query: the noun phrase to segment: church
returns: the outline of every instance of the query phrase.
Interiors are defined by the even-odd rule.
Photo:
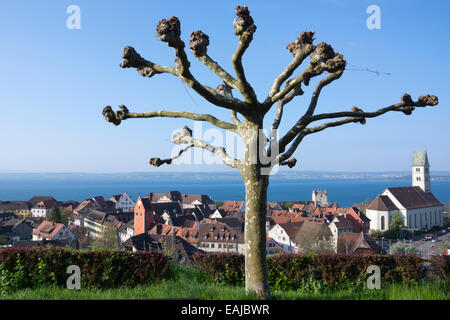
[[[378,196],[366,209],[366,215],[370,220],[370,229],[375,230],[384,231],[388,230],[393,211],[398,211],[403,218],[404,224],[408,230],[428,230],[435,226],[443,226],[443,204],[432,194],[430,184],[430,178],[429,163],[426,151],[421,152],[414,152],[412,167],[412,187],[394,187],[386,188],[382,194]]]

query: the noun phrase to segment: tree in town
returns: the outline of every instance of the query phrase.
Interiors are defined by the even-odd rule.
[[[119,248],[117,232],[116,228],[110,226],[104,225],[103,228],[102,233],[98,236],[91,239],[90,245],[89,245],[91,249],[97,249],[118,250]]]
[[[405,227],[403,219],[403,217],[398,210],[396,210],[392,212],[392,213],[389,224],[389,228],[388,229],[384,234],[387,238],[393,239],[397,239],[401,238],[402,232],[402,228],[404,228]]]
[[[332,235],[328,227],[320,223],[313,222],[309,221],[305,221],[299,229],[294,239],[296,246],[302,254],[311,254],[309,253],[319,254],[334,253],[334,248],[332,240]]]
[[[57,223],[62,223],[63,220],[62,217],[61,209],[57,206],[54,206],[46,217],[46,220],[51,221]]]
[[[390,248],[390,254],[414,254],[419,255],[419,251],[414,245],[407,243],[402,242],[404,241],[397,241],[397,242],[393,244]]]
[[[284,203],[284,208],[287,209],[292,209],[294,204],[294,202],[290,201]]]
[[[146,112],[132,112],[124,105],[119,105],[119,110],[115,111],[109,106],[104,107],[103,115],[108,122],[118,125],[125,120],[135,118],[152,118],[159,117],[182,118],[197,121],[205,121],[217,127],[234,133],[241,137],[245,148],[242,158],[233,158],[225,148],[208,143],[192,135],[192,130],[187,127],[173,135],[172,139],[175,144],[185,145],[175,156],[163,159],[156,157],[150,159],[150,164],[158,167],[164,164],[170,164],[190,148],[200,148],[215,154],[228,166],[239,170],[245,186],[245,282],[246,292],[254,292],[261,298],[270,298],[266,260],[266,217],[267,193],[270,171],[276,166],[295,167],[297,160],[292,156],[300,144],[307,136],[330,128],[352,123],[366,124],[367,119],[377,117],[390,112],[401,112],[409,116],[417,107],[434,106],[438,104],[438,97],[431,95],[424,95],[415,100],[405,92],[398,102],[375,111],[367,112],[356,106],[338,112],[324,113],[316,113],[319,97],[324,88],[340,78],[345,71],[346,63],[342,54],[335,51],[330,44],[323,42],[314,45],[314,31],[304,31],[292,42],[286,46],[293,59],[272,82],[269,92],[262,99],[258,98],[253,87],[248,81],[242,58],[252,42],[254,34],[257,28],[247,6],[237,6],[234,24],[234,33],[239,41],[231,59],[235,75],[230,74],[208,54],[209,36],[200,30],[192,32],[190,36],[189,48],[194,57],[217,75],[219,84],[214,88],[201,83],[193,74],[184,42],[181,37],[181,28],[179,19],[173,16],[159,21],[156,28],[158,38],[174,50],[175,57],[174,66],[162,66],[144,58],[131,46],[126,46],[123,51],[121,68],[135,68],[141,76],[150,78],[156,75],[167,74],[177,77],[212,105],[229,110],[231,122],[210,114],[162,110]],[[297,97],[304,95],[304,89],[322,76],[317,83],[308,102],[295,123],[286,133],[280,135],[276,134],[283,116],[283,109]],[[269,129],[270,135],[264,134],[263,125],[266,114],[276,105],[275,116]],[[293,77],[294,72],[301,66],[304,61],[307,66]],[[232,92],[238,92],[243,98],[236,97]]]

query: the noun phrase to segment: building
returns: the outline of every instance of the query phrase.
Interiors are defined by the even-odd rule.
[[[328,226],[333,236],[335,249],[337,250],[338,238],[344,233],[358,233],[362,231],[362,229],[355,219],[353,219],[350,215],[342,214],[335,217]]]
[[[386,188],[383,193],[376,198],[366,209],[366,215],[370,220],[370,229],[384,231],[388,229],[394,211],[399,212],[407,229],[412,230],[428,230],[435,226],[443,227],[443,205],[432,193],[430,187],[430,181],[429,162],[426,152],[414,152],[412,168],[412,187],[404,187]]]
[[[210,219],[205,219],[200,223],[195,223],[191,228],[160,224],[155,224],[148,233],[150,234],[167,235],[173,234],[187,241],[198,248],[206,252],[223,253],[245,253],[244,239],[243,236],[237,233],[234,229],[227,225]]]
[[[120,239],[122,243],[126,242],[128,239],[134,236],[134,219],[131,220],[122,226],[118,229]]]
[[[220,208],[219,206],[219,209],[223,209],[226,212],[245,212],[245,206],[244,201],[234,201],[226,200]]]
[[[280,254],[283,253],[283,249],[281,245],[271,237],[266,237],[266,250],[267,256],[271,256],[276,254]]]
[[[50,213],[51,209],[57,205],[57,202],[54,200],[48,199],[50,200],[42,200],[32,207],[31,212],[31,216],[34,217],[44,217],[44,218]]]
[[[378,243],[368,235],[363,232],[358,233],[344,233],[339,236],[337,248],[337,253],[344,254],[367,255],[382,254],[382,250]]]
[[[313,190],[312,195],[312,200],[316,206],[321,207],[327,207],[328,205],[328,198],[327,191],[325,190]]]
[[[136,202],[134,210],[134,236],[136,236],[149,231],[154,219],[154,213],[151,202],[149,198],[142,198],[139,196]]]
[[[10,220],[0,221],[0,235],[5,236],[12,242],[22,240],[31,240],[31,236],[33,229],[30,223],[29,223],[24,219],[12,219]]]
[[[138,251],[158,251],[173,257],[176,256],[178,264],[189,265],[193,265],[193,256],[197,254],[206,253],[184,239],[181,238],[172,234],[168,235],[153,234],[147,233],[143,233],[132,237],[125,242],[124,245],[127,250],[135,252]]]
[[[32,241],[49,240],[74,240],[75,236],[65,225],[61,223],[57,223],[49,221],[43,221],[37,228],[33,230],[32,235]]]
[[[269,231],[268,236],[276,241],[281,247],[285,253],[295,253],[295,237],[299,229],[302,222],[292,222],[279,224],[274,225]]]
[[[430,167],[426,151],[422,152],[414,152],[412,168],[412,186],[416,186],[421,188],[425,192],[431,192],[430,181],[430,172],[429,167]]]
[[[22,218],[25,218],[31,216],[31,205],[29,202],[25,201],[0,201],[0,213],[11,212],[12,212],[16,215]]]
[[[135,201],[125,192],[124,194],[120,196],[120,197],[115,203],[115,208],[122,211],[127,212],[133,211],[133,210],[135,206]]]
[[[16,222],[12,228],[12,233],[14,238],[20,240],[31,240],[32,238],[33,227],[31,223],[25,219],[20,219],[22,220],[16,221]]]
[[[304,253],[305,250],[316,251],[326,247],[330,248],[330,250],[334,250],[333,240],[333,236],[327,226],[321,223],[308,220],[308,221],[293,222],[277,224],[269,230],[268,236],[277,242],[281,247],[285,253]]]
[[[370,219],[357,207],[352,207],[348,209],[347,214],[352,218],[359,224],[361,228],[364,233],[368,233],[370,230]]]
[[[125,212],[106,212],[94,209],[90,211],[84,219],[84,226],[88,231],[91,237],[98,238],[102,236],[107,228],[111,228],[117,231],[119,229],[133,218],[133,213]]]
[[[44,200],[50,200],[56,202],[58,202],[53,197],[49,196],[34,196],[28,200],[28,203],[30,203],[30,206],[33,207],[38,203]]]

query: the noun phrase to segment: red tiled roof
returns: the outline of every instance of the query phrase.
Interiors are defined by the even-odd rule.
[[[367,254],[373,253],[374,254],[379,254],[383,252],[379,246],[376,241],[366,234],[361,232],[359,233],[344,233],[339,236],[338,240],[337,253],[350,254],[356,253]]]
[[[375,200],[366,208],[370,210],[385,211],[398,210],[394,203],[390,200],[388,196],[380,195],[375,198]]]
[[[439,200],[437,200],[431,192],[425,192],[419,187],[397,187],[393,188],[386,188],[406,209],[411,209],[427,207],[438,206],[442,205]]]
[[[57,223],[49,221],[43,221],[37,228],[33,230],[33,235],[34,235],[47,239],[53,239],[64,226],[65,225],[61,223]]]

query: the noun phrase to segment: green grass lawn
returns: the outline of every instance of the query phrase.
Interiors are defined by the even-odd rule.
[[[180,269],[172,279],[162,281],[156,284],[131,288],[125,288],[104,290],[92,289],[70,290],[62,288],[38,288],[21,290],[4,295],[0,295],[1,299],[136,299],[159,298],[195,298],[213,300],[239,300],[256,299],[255,295],[246,296],[244,288],[214,284],[207,280],[204,275],[194,270]],[[272,292],[274,299],[287,300],[320,300],[324,299],[355,300],[449,300],[450,296],[447,288],[442,282],[423,282],[409,287],[398,284],[384,285],[380,290],[358,289],[346,289],[329,291],[311,290],[307,292],[293,291],[276,291]]]

